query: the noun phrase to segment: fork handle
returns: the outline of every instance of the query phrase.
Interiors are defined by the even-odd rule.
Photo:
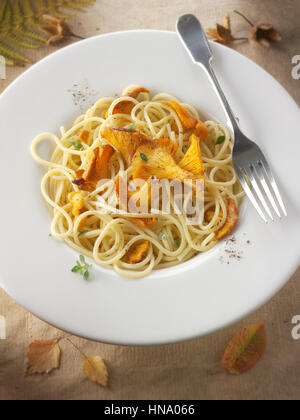
[[[227,123],[232,129],[233,133],[237,134],[236,133],[241,131],[239,125],[230,105],[229,104],[227,99],[222,88],[221,87],[216,75],[210,64],[209,67],[205,69],[207,73],[218,96],[222,105],[228,120]]]
[[[187,14],[180,17],[177,23],[177,31],[182,42],[195,63],[201,66],[207,74],[220,100],[226,114],[228,120],[227,123],[232,129],[233,134],[241,131],[235,116],[222,89],[214,71],[211,65],[213,59],[213,55],[208,42],[205,32],[202,27],[202,26],[197,17],[191,14]]]

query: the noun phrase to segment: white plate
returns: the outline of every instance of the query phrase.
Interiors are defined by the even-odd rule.
[[[50,131],[58,132],[60,125],[68,126],[82,111],[75,103],[71,92],[77,82],[83,88],[87,82],[87,89],[93,98],[114,95],[130,84],[143,84],[156,93],[164,91],[175,95],[216,119],[225,122],[224,114],[206,77],[200,68],[192,64],[175,33],[152,31],[134,31],[105,35],[89,39],[61,50],[38,63],[13,83],[0,97],[1,169],[1,271],[0,276],[1,286],[18,302],[37,316],[62,329],[90,339],[119,344],[152,344],[173,342],[207,334],[240,319],[267,301],[282,287],[299,265],[300,258],[300,200],[298,174],[299,170],[300,142],[299,136],[300,118],[299,108],[282,87],[269,75],[254,63],[230,49],[217,45],[212,45],[215,56],[214,67],[246,134],[261,146],[276,173],[289,213],[289,218],[266,225],[261,221],[249,203],[245,202],[239,227],[236,233],[237,244],[231,244],[237,252],[243,251],[242,259],[228,258],[225,242],[218,245],[216,249],[181,266],[157,272],[142,280],[133,281],[119,277],[112,271],[94,266],[92,280],[87,283],[70,271],[78,255],[65,245],[49,237],[50,216],[42,200],[39,189],[42,171],[31,158],[29,151],[31,141],[39,132]],[[81,105],[85,103],[77,97]]]

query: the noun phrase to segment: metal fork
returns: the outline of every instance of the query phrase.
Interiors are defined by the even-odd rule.
[[[276,182],[269,165],[258,145],[246,137],[240,129],[238,121],[233,112],[228,102],[211,65],[213,59],[213,55],[205,33],[198,19],[194,15],[186,14],[179,18],[177,25],[177,31],[183,43],[194,63],[200,65],[206,72],[213,84],[215,90],[222,104],[228,119],[227,123],[231,130],[234,136],[233,163],[238,178],[246,194],[263,220],[267,223],[266,213],[274,222],[274,217],[270,208],[271,206],[279,218],[281,217],[280,208],[285,216],[287,216],[287,212]]]

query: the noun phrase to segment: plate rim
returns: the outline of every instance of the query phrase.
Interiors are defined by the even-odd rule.
[[[8,92],[14,85],[17,82],[25,76],[29,72],[43,63],[49,60],[54,56],[62,54],[66,49],[71,49],[79,44],[87,43],[92,40],[96,39],[133,33],[155,33],[168,34],[172,36],[176,35],[176,31],[155,29],[134,29],[130,30],[124,30],[112,32],[109,32],[92,36],[72,43],[61,48],[49,54],[33,64],[27,69],[18,76],[1,92],[0,97],[1,101],[2,96]],[[219,48],[241,56],[253,65],[253,64],[261,70],[267,75],[272,78],[275,83],[291,98],[300,111],[300,106],[283,85],[270,73],[266,70],[259,64],[247,56],[232,48],[226,45],[210,40],[209,41],[210,44],[215,45]]]

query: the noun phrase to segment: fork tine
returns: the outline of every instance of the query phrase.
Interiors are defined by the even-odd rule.
[[[264,157],[262,157],[261,160],[262,167],[263,167],[269,179],[269,181],[274,191],[279,204],[285,216],[287,216],[287,211],[285,206],[281,195],[278,187],[268,163]]]
[[[242,185],[242,186],[246,193],[248,197],[252,203],[258,213],[264,221],[266,224],[267,222],[267,220],[259,205],[248,184],[240,168],[238,167],[236,167],[236,172],[239,179]]]
[[[259,164],[254,164],[254,167],[258,177],[265,192],[272,206],[279,218],[281,218],[281,215],[277,205],[270,189],[268,185],[262,169]]]
[[[272,221],[274,221],[274,218],[268,206],[260,188],[259,187],[253,172],[252,171],[250,167],[248,168],[246,168],[245,171],[258,197],[262,204]]]

